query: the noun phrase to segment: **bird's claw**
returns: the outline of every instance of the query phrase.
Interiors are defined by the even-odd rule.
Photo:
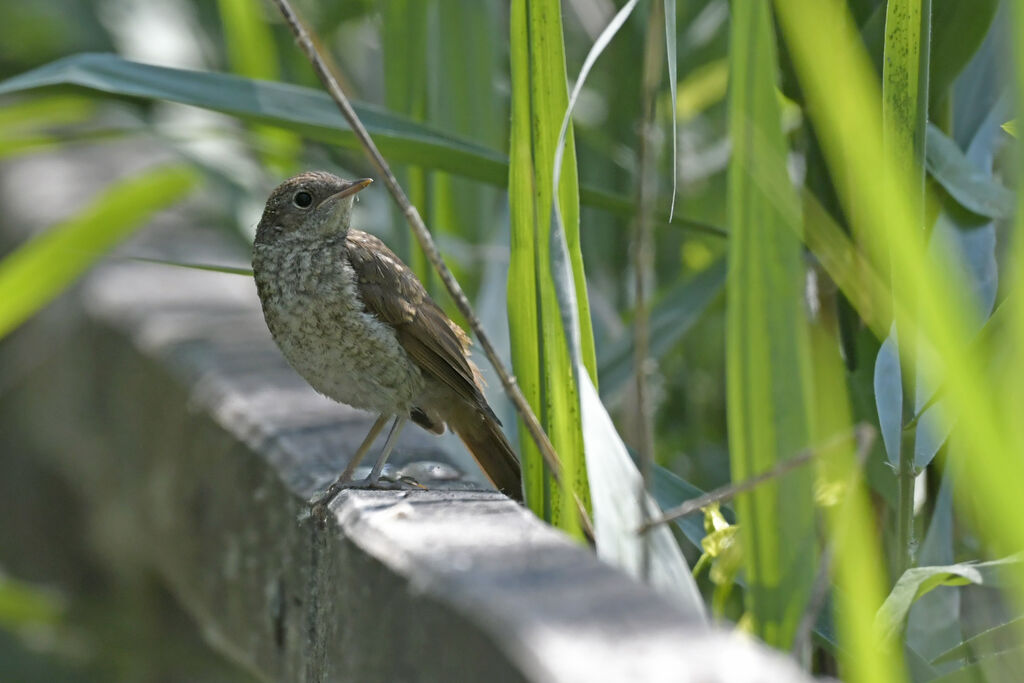
[[[328,489],[321,494],[310,499],[307,510],[298,516],[300,522],[308,518],[322,520],[326,519],[328,507],[335,497],[343,490],[349,489],[366,490],[387,490],[391,491],[412,490],[427,490],[424,486],[411,477],[401,476],[396,479],[392,479],[385,477],[379,477],[375,480],[368,477],[341,483],[332,484]]]

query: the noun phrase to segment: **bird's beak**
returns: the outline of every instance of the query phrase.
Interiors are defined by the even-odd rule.
[[[354,195],[369,186],[374,181],[370,178],[364,178],[352,181],[340,191],[328,197],[324,202],[337,200]]]

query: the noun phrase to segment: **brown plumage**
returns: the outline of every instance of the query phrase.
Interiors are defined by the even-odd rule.
[[[369,181],[346,181],[326,173],[306,173],[286,181],[272,193],[257,230],[253,262],[255,276],[268,327],[287,359],[317,390],[334,399],[381,415],[370,436],[374,438],[388,416],[396,416],[396,432],[408,417],[430,431],[442,434],[446,425],[459,435],[495,487],[516,499],[522,499],[520,465],[484,396],[480,373],[469,357],[470,340],[463,330],[444,314],[409,268],[376,237],[349,227],[353,195],[367,185]],[[394,441],[390,435],[367,484],[373,486]],[[321,499],[332,496],[355,465],[355,461]],[[361,458],[373,440],[369,437],[356,455]]]

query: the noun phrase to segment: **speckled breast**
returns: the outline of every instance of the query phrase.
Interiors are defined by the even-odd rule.
[[[424,389],[424,381],[420,371],[400,345],[392,328],[364,310],[355,282],[354,273],[345,256],[341,241],[328,239],[314,244],[295,243],[255,246],[253,261],[254,273],[266,322],[277,344],[292,367],[319,392],[333,399],[361,409],[384,413],[406,412]]]

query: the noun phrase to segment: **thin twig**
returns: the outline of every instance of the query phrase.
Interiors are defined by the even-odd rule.
[[[652,211],[656,193],[655,111],[654,104],[661,73],[664,27],[664,12],[660,1],[652,4],[648,19],[646,44],[642,70],[643,102],[640,129],[639,172],[637,195],[638,210],[634,225],[632,250],[635,288],[634,356],[636,402],[635,409],[637,448],[641,477],[641,486],[638,495],[642,523],[648,522],[647,494],[650,482],[654,447],[653,420],[649,401],[648,372],[650,329],[650,312],[646,294],[647,282],[653,271],[653,259],[651,241]],[[650,566],[650,550],[646,542],[642,544],[641,575],[646,581]]]
[[[638,529],[638,533],[644,533],[653,527],[697,512],[711,504],[727,501],[740,494],[750,490],[767,481],[782,476],[814,459],[818,454],[836,446],[846,440],[853,438],[860,438],[862,426],[858,426],[854,433],[837,434],[824,442],[802,450],[792,457],[780,462],[773,468],[739,483],[726,485],[697,497],[688,500],[676,507],[664,512],[661,516],[647,522]]]
[[[389,165],[380,152],[321,56],[307,31],[288,0],[273,0],[295,37],[300,48],[309,60],[316,74],[336,104],[371,161],[382,174],[384,183],[408,222],[426,256],[435,269],[458,308],[469,324],[500,380],[502,385],[556,480],[560,483],[561,464],[552,444],[518,386],[515,379],[505,367],[481,324],[464,292],[442,259],[439,251],[421,217],[399,184]],[[592,534],[594,529],[577,496],[584,527]]]

